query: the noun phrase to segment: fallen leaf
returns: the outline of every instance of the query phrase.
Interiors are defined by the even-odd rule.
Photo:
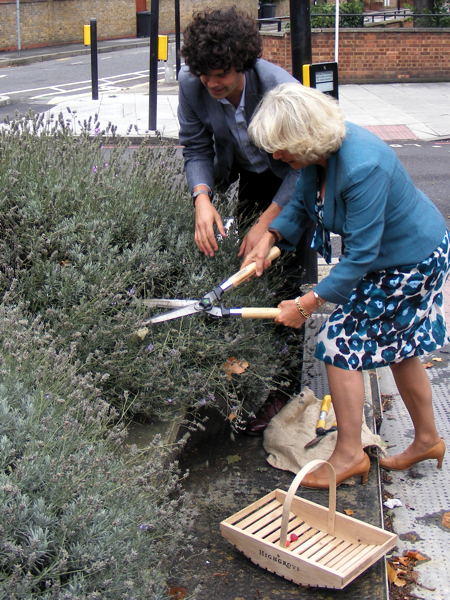
[[[234,374],[242,374],[249,367],[249,363],[243,359],[240,360],[235,357],[229,357],[223,365],[223,368],[226,374],[228,379],[231,380]]]
[[[146,327],[145,327],[138,329],[135,333],[135,334],[139,339],[143,340],[147,335],[149,333],[149,329]]]
[[[229,421],[232,421],[236,419],[237,417],[238,416],[234,413],[230,413],[227,418],[228,418]]]
[[[432,361],[440,362],[443,362],[443,359],[439,357],[434,357],[433,356]]]
[[[390,561],[388,561],[387,564],[387,569],[388,577],[390,582],[398,587],[402,587],[406,585],[406,581],[400,578],[397,571],[392,565]]]
[[[445,512],[442,516],[441,523],[443,526],[450,529],[450,512]]]
[[[183,587],[171,586],[168,589],[168,595],[172,597],[176,600],[184,600],[187,594],[187,589]]]
[[[350,516],[354,514],[354,511],[351,509],[344,509],[344,511],[343,511],[346,515]]]
[[[425,369],[426,369],[430,368],[434,366],[432,362],[428,362],[426,363],[422,363]]]
[[[238,455],[228,455],[226,458],[227,464],[233,464],[241,461],[241,457]]]
[[[415,542],[421,539],[419,535],[416,532],[412,531],[404,534],[399,534],[399,538],[404,541]]]
[[[407,551],[405,554],[406,557],[412,559],[416,561],[422,561],[429,560],[428,557],[425,556],[420,553],[421,552],[415,551]]]

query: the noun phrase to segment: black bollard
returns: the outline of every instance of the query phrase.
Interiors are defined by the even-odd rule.
[[[157,131],[157,88],[158,66],[158,44],[159,22],[159,0],[151,0],[150,40],[150,52],[149,75],[149,130],[153,131]]]
[[[93,101],[98,99],[98,60],[97,37],[97,23],[96,19],[90,19],[90,31],[91,53],[91,75],[92,97]]]

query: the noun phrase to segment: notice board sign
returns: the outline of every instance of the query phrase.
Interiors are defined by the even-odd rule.
[[[326,63],[316,63],[303,65],[303,85],[315,88],[338,99],[338,67],[337,62],[330,62]]]

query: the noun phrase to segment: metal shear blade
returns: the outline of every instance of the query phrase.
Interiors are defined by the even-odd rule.
[[[167,308],[174,308],[174,310],[153,317],[145,322],[144,325],[149,324],[153,324],[179,318],[193,314],[203,312],[212,316],[217,317],[223,316],[222,308],[213,306],[209,297],[206,297],[199,300],[165,299],[158,300],[154,299],[144,302],[148,306]]]
[[[241,316],[245,318],[274,318],[279,314],[279,309],[266,308],[244,309],[232,308],[230,309],[223,306],[214,306],[221,298],[224,292],[235,287],[255,274],[256,270],[256,263],[251,263],[222,282],[212,290],[199,299],[150,299],[142,300],[143,304],[149,307],[154,307],[171,308],[171,311],[153,317],[144,322],[143,325],[153,324],[170,320],[194,314],[204,313],[214,317]],[[274,245],[267,256],[271,261],[280,255],[280,249]]]

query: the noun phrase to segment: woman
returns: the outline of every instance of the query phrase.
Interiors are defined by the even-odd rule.
[[[288,82],[267,93],[251,123],[249,133],[254,143],[301,172],[294,197],[274,220],[242,265],[257,261],[257,276],[268,266],[267,253],[276,242],[287,250],[295,247],[309,217],[317,224],[312,244],[330,262],[330,231],[342,235],[343,255],[327,276],[306,294],[280,303],[281,312],[276,322],[298,329],[326,300],[337,305],[320,330],[315,356],[326,363],[328,381],[338,426],[337,444],[329,460],[335,468],[338,484],[357,474],[366,482],[371,462],[360,444],[364,393],[362,370],[389,365],[399,391],[414,424],[415,434],[413,442],[400,454],[381,459],[380,464],[387,469],[403,470],[422,460],[436,459],[438,467],[442,466],[446,445],[437,432],[432,406],[431,387],[419,356],[447,343],[445,324],[442,312],[444,283],[449,271],[450,241],[443,217],[432,203],[414,184],[391,148],[368,131],[344,120],[337,103],[330,97],[314,89]],[[325,468],[319,467],[303,480],[303,485],[315,488],[329,487]]]

